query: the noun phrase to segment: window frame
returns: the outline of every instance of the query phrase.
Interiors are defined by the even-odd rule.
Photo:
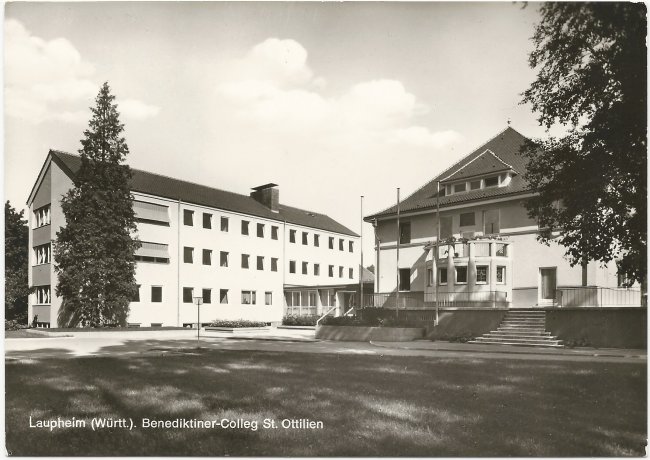
[[[193,302],[193,287],[183,287],[182,290],[182,302],[192,304]],[[189,297],[186,295],[189,291]]]
[[[162,303],[163,301],[163,286],[161,285],[152,285],[151,288],[150,293],[151,297],[151,303]],[[160,299],[158,300],[155,299]]]
[[[412,240],[412,229],[410,221],[404,221],[399,223],[399,244],[410,244]],[[408,234],[406,234],[406,230],[408,230]]]
[[[279,236],[279,227],[277,226],[271,226],[271,239],[274,240],[278,240]]]
[[[194,226],[193,223],[194,211],[192,210],[187,209],[183,209],[183,225],[186,226]]]
[[[477,285],[487,285],[489,282],[489,265],[484,264],[478,265],[477,263],[476,268],[476,279],[475,281]],[[483,281],[479,281],[479,269],[485,269],[485,280]]]
[[[496,270],[496,284],[501,285],[503,285],[507,283],[507,270],[505,265],[497,265]],[[501,276],[502,278],[500,282],[499,280],[499,275],[501,271]]]
[[[292,274],[296,274],[296,261],[294,260],[290,260],[289,263],[289,273]]]
[[[455,284],[468,284],[468,266],[466,265],[457,265],[453,268],[455,268]],[[465,281],[459,281],[458,279],[459,269],[464,269],[465,275]]]
[[[241,293],[241,304],[244,305],[256,305],[256,291],[254,290],[243,290],[242,288]],[[250,302],[245,302],[245,297],[243,297],[247,294],[250,298]]]
[[[220,289],[219,294],[219,304],[227,304],[229,303],[228,299],[228,295],[229,289]]]
[[[183,252],[183,262],[187,264],[193,264],[194,256],[193,258],[194,252],[194,247],[185,247],[184,245]],[[188,254],[189,256],[189,262],[188,259]]]
[[[221,216],[220,219],[220,230],[223,232],[229,232],[229,217],[223,216]]]
[[[271,261],[271,271],[273,272],[277,272],[278,270],[278,258],[273,258],[272,256]]]
[[[257,270],[262,271],[264,270],[264,256],[257,256],[256,260],[257,258],[256,264]]]
[[[229,252],[225,251],[220,251],[220,262],[219,266],[222,267],[227,268],[229,265]],[[224,263],[225,260],[225,265]]]
[[[249,225],[250,227],[250,221],[241,219],[241,235],[244,236],[250,236],[250,230]]]
[[[257,223],[256,228],[256,234],[258,238],[264,238],[265,234],[265,224],[261,223]]]
[[[203,288],[202,290],[202,294],[203,304],[211,304],[211,293],[212,289],[210,288]],[[206,298],[206,292],[207,294],[207,301]]]
[[[242,252],[241,257],[241,268],[244,269],[250,269],[250,255],[248,254],[243,254]]]
[[[212,216],[214,216],[210,213],[207,213],[203,212],[203,228],[206,229],[212,229]],[[206,224],[206,216],[207,218],[207,227]]]
[[[212,252],[214,252],[210,249],[203,249],[202,252],[202,265],[207,266],[211,266],[212,264]],[[206,261],[206,254],[207,256],[207,264]]]
[[[273,292],[271,291],[265,291],[265,305],[267,305],[268,306],[273,304],[273,298],[272,300],[273,294]]]
[[[448,267],[438,267],[438,285],[443,286],[449,285],[448,284]],[[444,272],[444,277],[443,275]]]
[[[470,212],[460,213],[459,216],[459,227],[471,227],[476,226],[476,212],[472,211]],[[472,220],[471,218],[472,223],[463,223],[463,216],[465,216],[467,222],[467,217],[471,215],[472,216]]]

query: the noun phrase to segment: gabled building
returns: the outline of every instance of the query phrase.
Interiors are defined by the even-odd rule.
[[[424,309],[432,307],[437,297],[439,306],[456,307],[502,307],[635,305],[640,303],[639,290],[618,289],[620,282],[614,261],[604,267],[597,263],[572,267],[564,256],[564,247],[552,244],[548,247],[537,241],[539,230],[537,222],[528,216],[524,204],[534,193],[525,181],[526,159],[518,153],[527,139],[509,126],[502,132],[424,185],[400,203],[399,228],[397,204],[363,219],[374,224],[376,241],[376,267],[375,306],[394,306],[397,297],[401,308]],[[436,240],[439,223],[440,241]]]
[[[234,193],[140,170],[133,169],[131,186],[141,248],[137,252],[136,278],[140,294],[130,303],[129,324],[135,326],[194,326],[197,321],[197,308],[192,299],[202,295],[201,324],[216,319],[248,319],[271,323],[280,321],[285,313],[285,285],[293,290],[302,286],[328,286],[327,295],[314,288],[317,293],[315,304],[320,309],[344,305],[345,297],[339,288],[359,282],[359,238],[357,234],[326,215],[285,205],[280,202],[278,185],[271,183],[255,187],[249,196]],[[61,197],[71,188],[81,164],[80,156],[52,150],[48,154],[28,199],[30,234],[30,257],[29,284],[37,289],[29,300],[29,322],[35,320],[41,327],[58,327],[62,299],[54,295],[57,278],[53,264],[52,245],[58,231],[66,223],[60,205]],[[310,296],[300,296],[299,306],[310,307]]]

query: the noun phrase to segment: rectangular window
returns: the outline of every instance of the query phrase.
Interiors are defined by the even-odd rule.
[[[314,274],[315,276],[319,276],[320,274],[320,265],[316,263],[314,265]]]
[[[439,285],[447,285],[447,268],[440,268],[438,272],[439,276]]]
[[[296,272],[296,262],[294,261],[290,261],[289,264],[289,272],[293,274],[297,273]]]
[[[507,245],[503,243],[496,243],[496,256],[501,257],[507,257]]]
[[[308,294],[308,306],[312,307],[316,307],[317,305],[317,292],[310,291]]]
[[[132,297],[131,302],[140,302],[140,289],[141,285],[137,284]]]
[[[220,254],[220,266],[223,267],[228,267],[228,257],[229,253],[227,252],[221,251]]]
[[[476,190],[481,188],[481,180],[470,181],[470,189],[472,190]]]
[[[278,235],[279,227],[277,226],[272,226],[271,229],[271,238],[274,240],[278,240]]]
[[[454,184],[454,193],[457,193],[466,191],[466,183],[464,182],[462,183],[460,183]]]
[[[242,295],[242,304],[245,305],[255,305],[256,303],[256,291],[247,291],[243,290],[241,291]]]
[[[302,262],[302,274],[307,275],[308,273],[308,262]]]
[[[453,235],[453,221],[452,216],[441,216],[440,221],[441,236],[441,240],[449,238]]]
[[[251,257],[247,254],[242,254],[241,259],[241,268],[248,269],[249,267],[249,257]]]
[[[467,283],[467,266],[457,266],[456,269],[456,283],[459,284],[463,284]]]
[[[271,271],[276,272],[278,271],[278,258],[271,258]]]
[[[428,268],[427,271],[427,286],[433,286],[433,281],[434,283],[433,276],[433,270],[432,268]]]
[[[262,256],[257,256],[257,270],[264,270],[264,257]]]
[[[343,278],[343,272],[344,268],[343,266],[339,266],[339,275],[338,273],[339,278]]]
[[[159,303],[162,302],[162,286],[152,286],[151,291],[151,302],[155,303]]]
[[[409,222],[402,222],[400,223],[399,232],[399,243],[402,244],[407,244],[411,242],[411,223]]]
[[[193,263],[193,254],[194,248],[190,247],[184,247],[184,263]]]
[[[355,242],[351,241],[349,243],[349,252],[353,252],[354,250],[354,243]]]
[[[203,265],[211,265],[212,254],[212,250],[207,249],[203,249],[202,254],[202,261]]]
[[[228,232],[229,230],[229,219],[228,217],[224,217],[222,216],[220,220],[220,227],[222,232]]]
[[[34,211],[35,219],[35,227],[33,228],[38,228],[47,225],[51,224],[51,208],[50,204],[40,208]]]
[[[493,210],[488,210],[483,212],[484,229],[483,230],[485,234],[494,234],[500,232],[500,209],[495,209]]]
[[[260,223],[258,223],[257,226],[257,237],[263,238],[264,236],[264,224]]]
[[[329,249],[334,249],[334,237],[329,237]]]
[[[220,289],[220,304],[228,304],[228,289]]]
[[[340,251],[344,251],[344,241],[343,239],[339,239],[339,249]]]
[[[292,292],[292,302],[294,306],[299,306],[303,303],[301,303],[301,299],[300,292]]]
[[[475,214],[474,212],[471,212],[467,213],[461,213],[460,216],[460,226],[463,227],[470,226],[474,226],[475,224]]]
[[[49,285],[45,286],[40,286],[36,288],[35,297],[36,295],[36,304],[51,304],[51,289]]]
[[[353,279],[353,268],[349,268],[349,278],[352,279]]]
[[[244,235],[249,235],[249,221],[243,220],[241,222],[241,234]]]
[[[211,304],[211,289],[207,288],[205,288],[202,290],[203,302],[205,304]]]
[[[51,263],[51,243],[41,245],[34,247],[34,265],[48,264]]]
[[[320,235],[316,234],[314,234],[314,245],[315,247],[319,247],[319,239]]]
[[[185,209],[183,215],[183,219],[184,225],[189,226],[193,226],[193,219],[194,211],[189,210]]]
[[[499,180],[498,176],[495,176],[487,178],[484,180],[485,186],[486,187],[490,187],[497,186],[499,182]]]
[[[410,268],[403,268],[399,269],[399,290],[402,291],[410,291],[410,280],[411,272]]]
[[[193,288],[189,287],[183,287],[183,302],[186,303],[192,303],[193,301]]]
[[[203,213],[203,228],[207,229],[211,229],[212,227],[212,214],[208,213]]]
[[[476,283],[479,284],[487,284],[488,280],[488,266],[482,265],[477,265],[476,268]]]
[[[497,266],[496,279],[496,283],[499,284],[505,284],[506,282],[506,267],[504,266]]]
[[[272,292],[267,291],[266,293],[265,291],[265,305],[272,305]]]
[[[329,277],[333,277],[334,275],[334,267],[333,265],[329,265],[328,270],[328,275]]]
[[[302,244],[304,245],[308,245],[308,232],[302,232]]]

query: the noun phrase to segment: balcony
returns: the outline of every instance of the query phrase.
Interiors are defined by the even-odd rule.
[[[630,288],[606,288],[592,286],[594,287],[574,287],[560,288],[556,290],[555,300],[554,304],[558,307],[631,307],[647,306],[647,301],[640,289]]]
[[[508,305],[508,294],[504,291],[490,291],[458,292],[438,291],[438,307],[443,308],[506,308]],[[422,292],[400,292],[398,297],[395,291],[391,293],[384,293],[374,294],[369,297],[372,299],[372,307],[378,307],[402,310],[427,310],[436,308],[436,295],[432,292],[420,293]]]

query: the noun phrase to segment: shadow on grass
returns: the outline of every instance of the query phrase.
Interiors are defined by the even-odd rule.
[[[646,364],[535,362],[478,359],[457,361],[449,359],[193,349],[190,340],[174,352],[160,346],[159,340],[142,344],[149,352],[121,358],[113,357],[51,358],[6,362],[6,422],[8,451],[15,455],[56,455],[373,456],[606,456],[643,455],[646,435]],[[323,422],[323,429],[221,429],[142,429],[142,418],[166,420],[185,419],[275,420],[278,427],[283,419],[306,419]],[[65,419],[90,420],[95,417],[132,418],[137,427],[131,431],[119,428],[94,431],[89,428],[29,428],[30,415],[34,420]]]

